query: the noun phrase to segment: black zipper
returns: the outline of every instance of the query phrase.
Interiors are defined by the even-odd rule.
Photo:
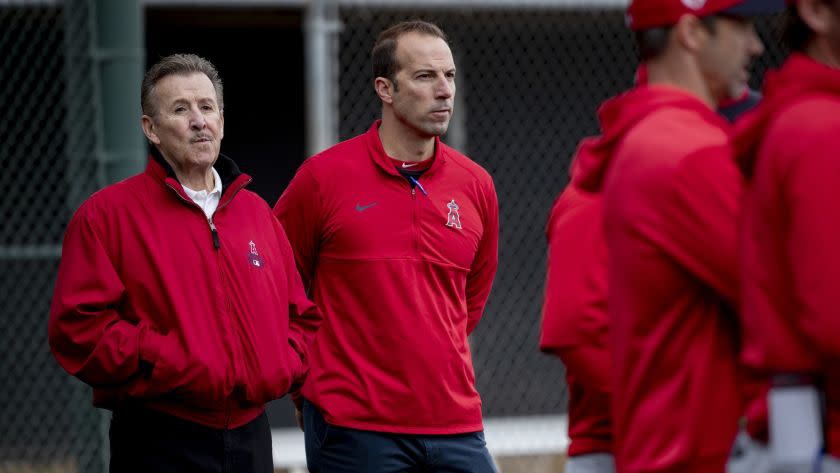
[[[217,229],[215,225],[211,215],[208,219],[209,226],[210,226],[213,243],[215,249],[218,250],[220,249],[220,241]]]
[[[218,251],[220,248],[220,239],[218,231],[211,216],[207,220],[211,233],[214,249]],[[227,200],[220,199],[220,203],[216,210],[217,212],[225,207],[231,202],[238,192],[248,185],[253,180],[250,179],[236,188]],[[225,422],[224,431],[229,429],[232,416],[231,399],[225,399]],[[164,183],[183,201],[204,213],[203,209],[193,201],[184,197],[175,187],[168,183]],[[236,382],[236,375],[237,369],[235,360],[230,360],[233,371],[233,381]],[[225,303],[228,313],[230,301],[225,297]],[[225,460],[225,469],[228,470],[227,465],[227,460]],[[235,349],[232,345],[230,350],[234,351]],[[219,278],[224,279],[221,274]],[[231,330],[230,325],[227,330]],[[227,457],[227,451],[224,456]]]
[[[217,228],[214,223],[211,216],[207,218],[207,220],[211,233],[214,249],[219,250],[220,248],[220,237]],[[234,190],[232,195],[223,202],[220,198],[220,203],[216,210],[217,212],[227,206],[231,202],[238,192],[250,183],[253,179],[250,179]],[[203,213],[204,213],[203,209],[193,201],[186,198],[173,186],[169,183],[165,183],[181,200],[188,204],[199,209]]]

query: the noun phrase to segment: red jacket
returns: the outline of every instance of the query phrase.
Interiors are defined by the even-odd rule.
[[[610,405],[611,353],[609,345],[607,303],[607,251],[603,227],[603,200],[601,192],[588,192],[580,188],[580,182],[591,173],[606,170],[602,161],[628,126],[642,117],[629,115],[625,126],[611,126],[614,135],[583,139],[572,163],[571,181],[552,207],[547,232],[549,250],[542,332],[540,346],[543,351],[558,355],[565,365],[569,396],[569,434],[571,441],[568,454],[572,456],[598,452],[612,452],[612,439]],[[717,113],[733,121],[743,112],[755,106],[761,95],[746,90],[744,97],[721,106]],[[748,391],[747,399],[756,394]],[[644,74],[644,67],[639,67],[639,73]],[[638,108],[636,112],[644,112],[645,108]]]
[[[583,189],[596,190],[604,186],[604,227],[609,255],[609,314],[614,366],[613,383],[614,449],[619,472],[723,472],[736,431],[742,407],[737,378],[736,323],[722,308],[724,303],[737,301],[737,217],[743,184],[734,162],[725,121],[699,99],[678,89],[660,85],[637,88],[605,105],[600,115],[605,135],[614,137],[611,146],[603,146],[601,164],[581,179]]]
[[[638,121],[646,110],[641,108],[623,118],[621,124],[616,127],[610,114],[614,107],[610,104],[618,99],[609,100],[599,111],[603,122],[612,124],[607,135],[583,139],[572,162],[571,182],[557,199],[551,211],[547,232],[549,251],[543,319],[540,347],[544,351],[558,355],[564,363],[569,391],[569,456],[600,452],[612,452],[611,384],[612,380],[611,355],[607,306],[608,284],[607,245],[603,229],[603,192],[590,183],[590,189],[583,189],[586,182],[600,180],[607,170],[607,162],[616,142],[628,128]],[[644,66],[640,68],[638,82],[646,81]]]
[[[551,211],[547,231],[549,251],[540,348],[544,351],[559,356],[566,367],[566,377],[569,390],[569,457],[598,452],[612,452],[612,429],[610,412],[611,366],[608,335],[607,292],[607,251],[602,229],[602,194],[583,191],[579,187],[579,178],[588,171],[585,167],[594,164],[600,157],[594,150],[603,139],[589,138],[581,143],[572,165],[571,182],[557,199]]]
[[[250,181],[228,158],[220,157],[215,166],[224,182],[223,195],[212,220],[217,232],[213,233],[203,210],[191,201],[168,167],[151,158],[145,172],[96,192],[79,208],[67,228],[50,315],[49,338],[54,356],[66,370],[94,388],[94,405],[109,408],[135,403],[212,428],[233,428],[247,423],[261,413],[266,402],[283,396],[293,384],[303,382],[307,343],[320,318],[315,306],[306,298],[287,238],[262,198],[244,188]]]
[[[437,139],[433,165],[418,179],[422,188],[414,189],[398,172],[381,145],[377,122],[364,134],[337,145],[305,161],[274,209],[287,231],[302,275],[325,318],[311,350],[310,373],[302,393],[322,410],[328,423],[351,428],[412,434],[453,434],[482,430],[481,402],[477,392],[467,337],[481,317],[497,266],[498,214],[495,190],[489,173]]]
[[[837,250],[840,228],[834,209],[840,201],[840,72],[795,53],[779,71],[767,75],[763,103],[739,125],[735,141],[739,157],[749,181],[742,236],[741,262],[743,274],[743,358],[747,364],[766,373],[790,372],[816,375],[824,380],[826,389],[828,448],[830,453],[840,457],[840,384],[837,379],[837,365],[840,360],[840,319],[837,315],[837,291],[840,280],[840,254]]]

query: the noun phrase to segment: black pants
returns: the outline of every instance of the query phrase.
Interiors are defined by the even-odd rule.
[[[132,408],[114,411],[110,428],[111,456],[110,473],[184,473],[188,472],[205,473],[273,473],[270,429],[265,412],[249,423],[235,429],[226,430],[210,428],[161,413],[145,409]]]

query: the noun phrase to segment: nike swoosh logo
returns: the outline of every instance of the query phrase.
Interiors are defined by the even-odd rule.
[[[357,203],[355,208],[357,212],[362,212],[376,205],[377,203],[378,202],[374,202],[367,205],[362,205],[358,203]]]
[[[402,165],[403,168],[409,168],[417,165],[419,163],[409,163],[403,162]]]

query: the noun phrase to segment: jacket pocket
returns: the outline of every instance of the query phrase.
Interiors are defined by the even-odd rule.
[[[225,379],[226,366],[221,365],[218,358],[212,358],[211,354],[193,353],[189,352],[177,336],[170,334],[165,336],[158,358],[153,368],[149,384],[168,387],[168,393],[178,398],[183,399],[197,406],[216,406],[226,398]]]
[[[262,357],[263,363],[253,363],[249,368],[250,373],[243,390],[243,397],[239,400],[245,404],[257,406],[281,398],[294,388],[298,388],[302,378],[306,375],[304,364],[295,350],[288,344],[278,345],[279,353],[271,357],[274,361],[267,361],[267,357]]]

